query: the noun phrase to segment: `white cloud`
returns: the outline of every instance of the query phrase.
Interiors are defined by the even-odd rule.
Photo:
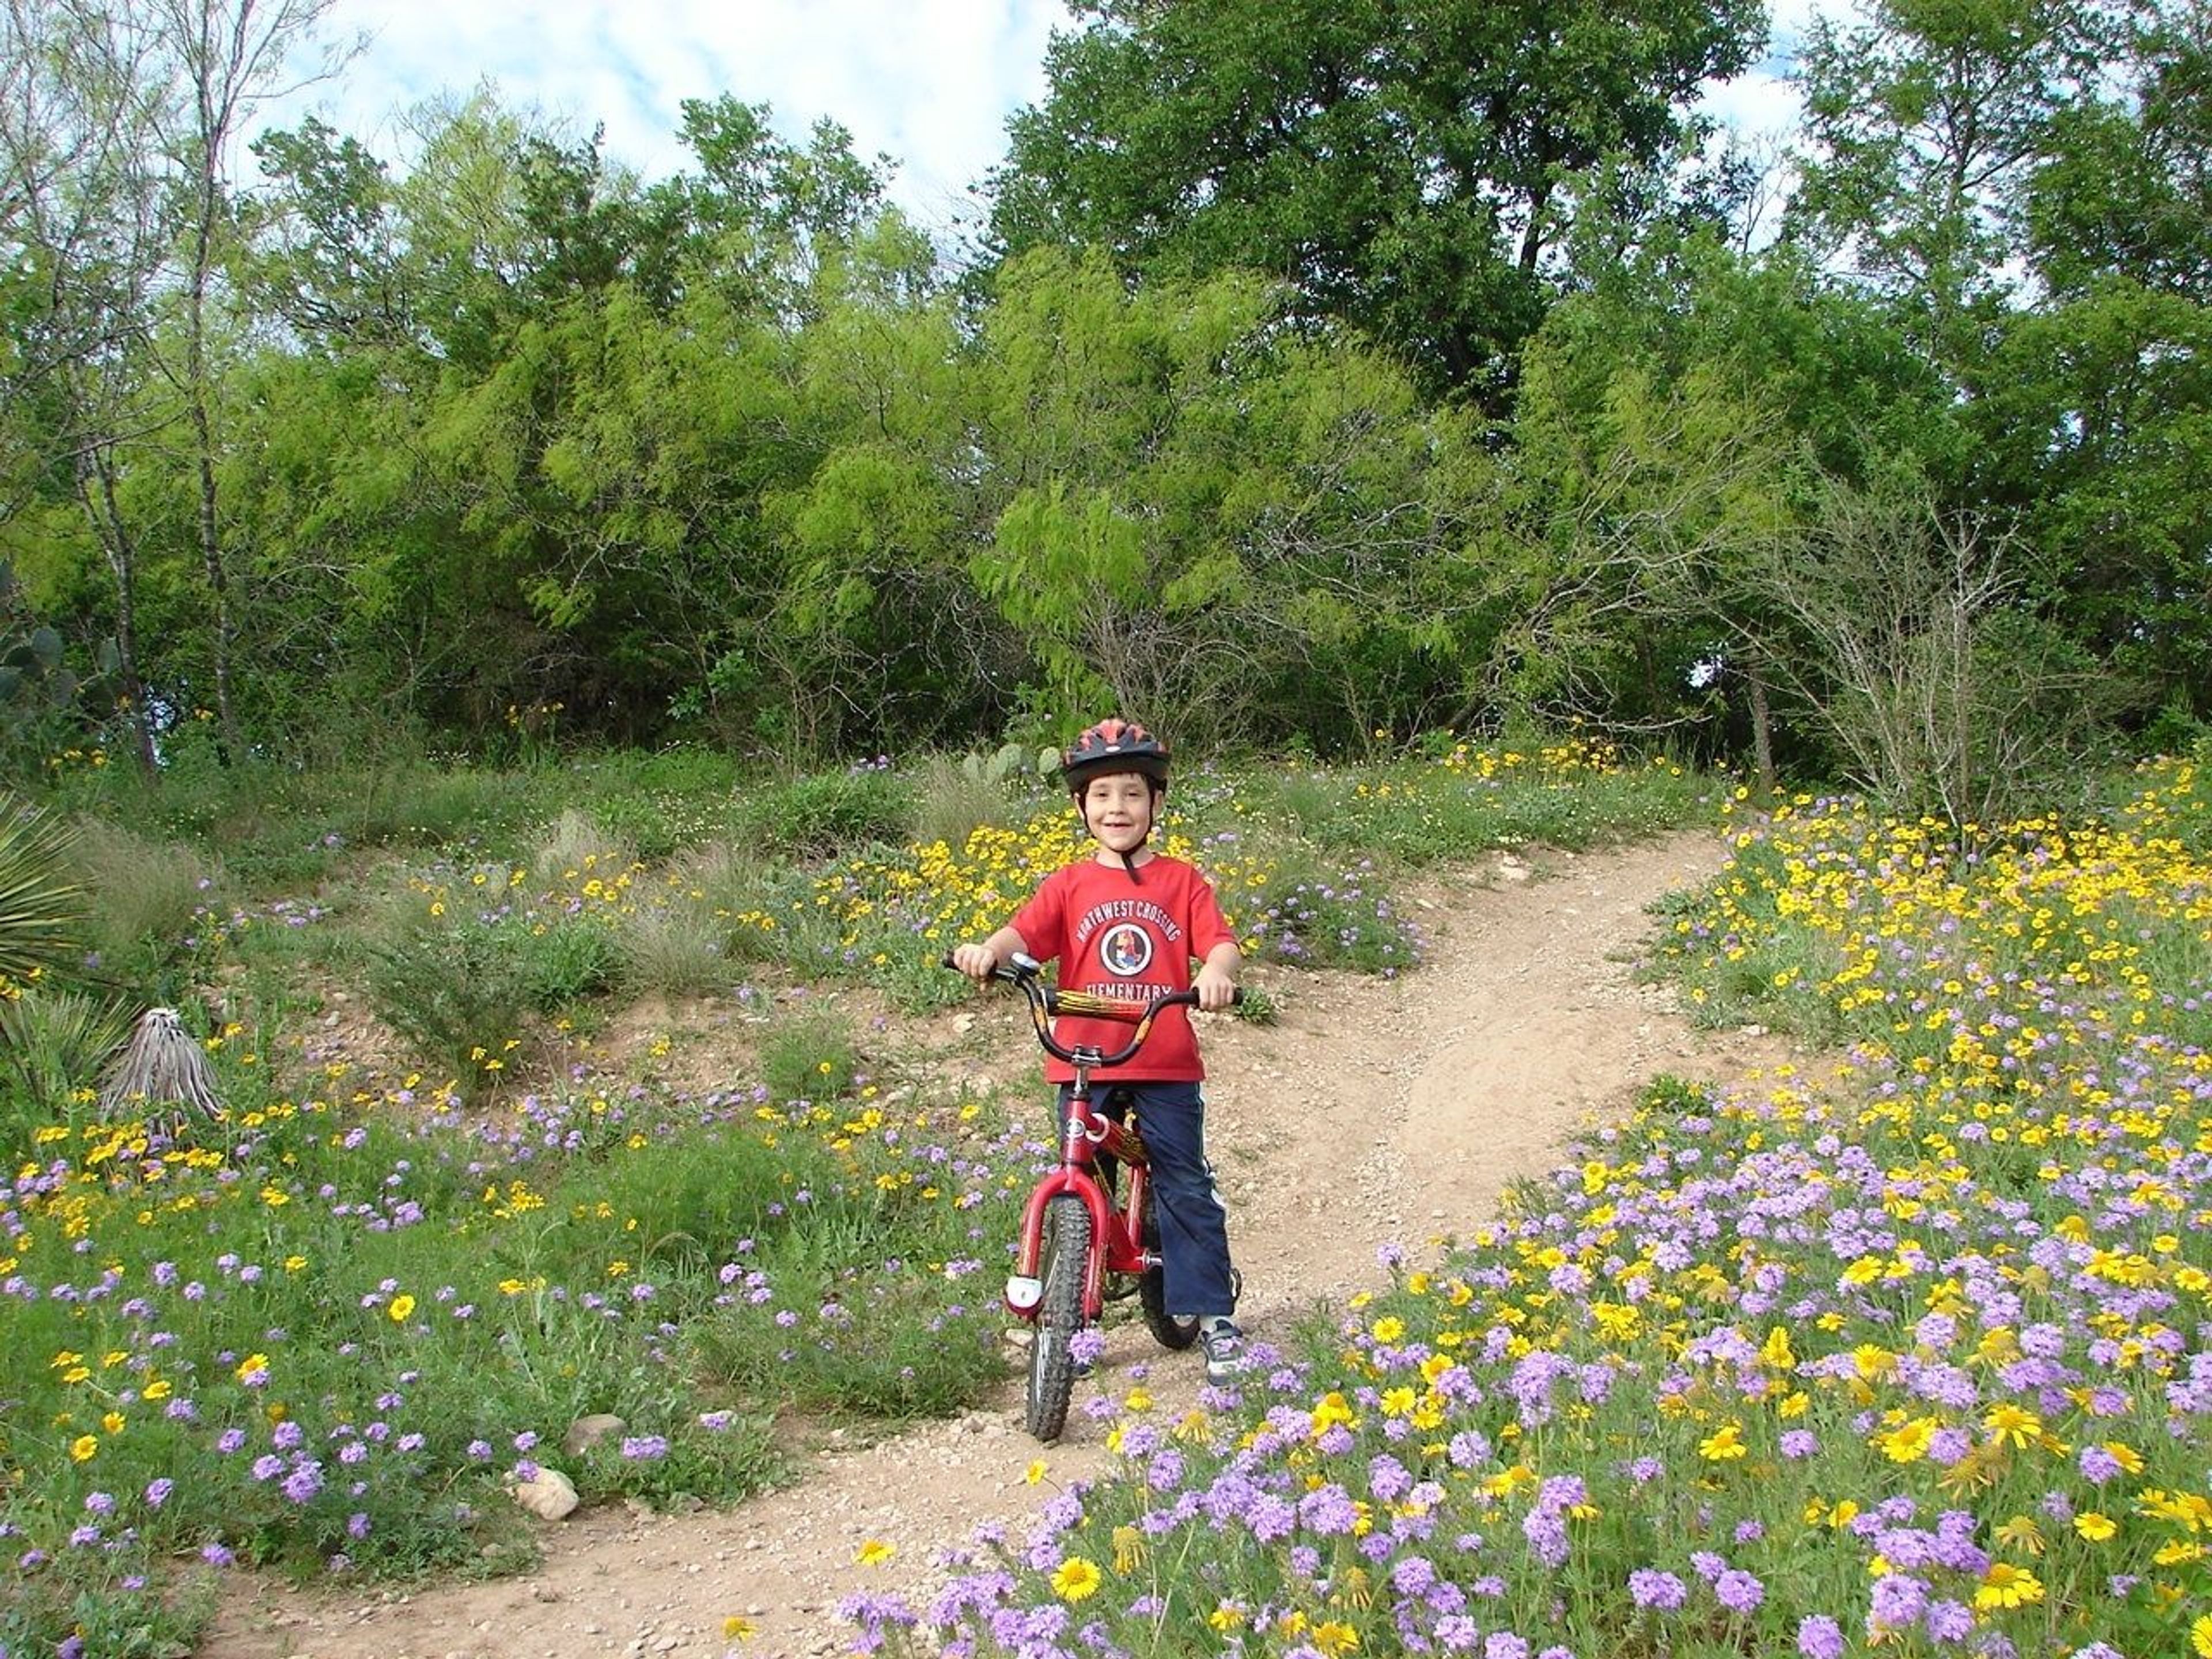
[[[689,163],[678,136],[683,100],[724,95],[771,106],[775,127],[787,139],[803,143],[817,118],[842,123],[864,158],[886,153],[899,163],[892,198],[929,228],[948,228],[966,201],[966,190],[1003,155],[1005,119],[1043,93],[1042,59],[1050,28],[1067,20],[1056,0],[669,0],[620,9],[581,0],[341,0],[328,20],[331,35],[365,31],[369,42],[337,77],[259,113],[257,126],[294,120],[311,110],[386,156],[401,149],[394,118],[424,100],[495,82],[505,101],[563,119],[581,134],[604,123],[607,154],[655,177]]]

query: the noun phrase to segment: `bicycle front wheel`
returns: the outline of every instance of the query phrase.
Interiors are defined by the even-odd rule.
[[[1084,1288],[1091,1244],[1091,1213],[1080,1198],[1065,1193],[1049,1200],[1043,1218],[1039,1273],[1042,1294],[1030,1348],[1025,1422],[1029,1432],[1040,1442],[1051,1443],[1060,1436],[1067,1414],[1077,1368],[1072,1342],[1084,1326]]]

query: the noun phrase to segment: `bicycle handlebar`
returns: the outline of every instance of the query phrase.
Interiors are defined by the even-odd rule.
[[[1199,1006],[1198,994],[1194,988],[1144,1000],[1113,998],[1086,992],[1066,991],[1045,985],[1040,976],[1040,964],[1024,957],[994,967],[990,977],[1021,988],[1028,1002],[1039,1042],[1048,1053],[1068,1064],[1109,1069],[1128,1061],[1144,1044],[1158,1012],[1170,1006]],[[1062,1013],[1133,1024],[1130,1042],[1110,1056],[1095,1049],[1070,1048],[1055,1039],[1048,1022]],[[948,951],[941,957],[942,966],[955,968],[953,955]],[[1242,989],[1232,990],[1231,1003],[1242,1001]]]

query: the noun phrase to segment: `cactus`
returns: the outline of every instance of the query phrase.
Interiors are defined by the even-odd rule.
[[[1002,787],[1013,779],[1034,776],[1036,765],[1025,746],[1010,742],[988,757],[971,752],[962,758],[960,769],[971,782]]]
[[[90,676],[81,675],[66,663],[64,637],[52,626],[34,621],[9,562],[0,559],[0,750],[46,748],[58,727],[91,726],[111,716],[118,706],[120,653],[113,639],[100,640],[93,648]]]

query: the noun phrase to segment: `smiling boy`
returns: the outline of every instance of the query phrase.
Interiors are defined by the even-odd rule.
[[[1061,773],[1096,848],[1092,856],[1053,872],[1005,928],[954,951],[954,965],[981,982],[1018,951],[1043,961],[1059,959],[1060,988],[1142,1001],[1194,987],[1201,1009],[1224,1009],[1232,1000],[1242,958],[1210,884],[1191,864],[1156,852],[1149,844],[1169,779],[1168,747],[1136,723],[1111,718],[1085,729],[1062,755]],[[1152,1164],[1169,1308],[1180,1316],[1198,1316],[1209,1381],[1225,1382],[1245,1367],[1245,1340],[1232,1319],[1237,1294],[1223,1209],[1204,1151],[1203,1065],[1186,1007],[1163,1009],[1145,1046],[1111,1080],[1133,1096]],[[1056,1029],[1063,1044],[1118,1048],[1121,1040],[1112,1023],[1068,1017]],[[1047,1060],[1046,1079],[1066,1088],[1073,1069],[1057,1059]]]

